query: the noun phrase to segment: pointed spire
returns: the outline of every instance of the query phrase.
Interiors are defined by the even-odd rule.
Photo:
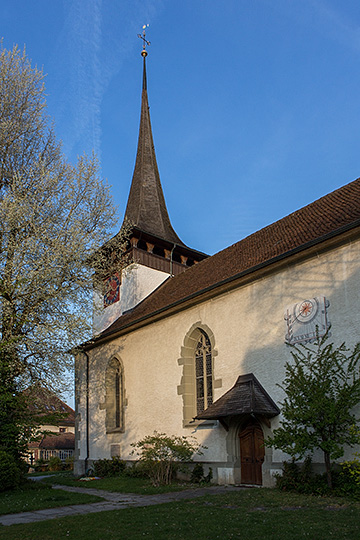
[[[150,44],[145,39],[145,35],[143,31],[144,37],[140,36],[144,41],[144,47],[141,54],[144,60],[143,69],[143,81],[141,111],[139,134],[137,152],[135,166],[125,215],[125,219],[129,220],[135,228],[164,240],[184,246],[172,227],[167,210],[160,180],[153,141],[147,93],[146,64],[147,51],[145,49],[145,43]]]
[[[143,54],[143,85],[142,89],[146,91],[147,91],[147,86],[146,69],[146,54]]]

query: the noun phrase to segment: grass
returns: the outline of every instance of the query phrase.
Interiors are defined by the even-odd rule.
[[[294,540],[308,538],[315,540],[326,540],[330,538],[356,540],[360,539],[360,504],[346,499],[321,498],[281,492],[268,489],[252,489],[228,494],[208,496],[197,499],[143,508],[132,508],[123,510],[78,516],[24,525],[14,525],[0,529],[0,540],[59,540],[72,538],[76,540],[121,540],[126,539],[137,540],[146,538],[156,540],[216,540],[244,539],[261,540],[265,539],[284,540]]]
[[[63,472],[62,474],[58,474],[55,476],[49,476],[41,481],[50,484],[58,484],[86,488],[92,488],[114,492],[131,493],[147,495],[164,493],[178,491],[195,487],[191,484],[177,483],[175,482],[170,485],[155,487],[153,486],[148,478],[135,478],[124,475],[117,477],[104,478],[99,480],[84,481],[74,478],[72,472]]]
[[[60,475],[64,474],[64,471],[48,471],[44,472],[35,472],[27,474],[27,477],[30,478],[42,476],[55,475]],[[72,474],[71,471],[67,471],[67,472]]]
[[[0,492],[0,514],[6,514],[31,511],[41,509],[80,504],[95,502],[103,499],[92,495],[72,493],[58,490],[53,490],[50,486],[37,482],[28,481],[15,490]]]

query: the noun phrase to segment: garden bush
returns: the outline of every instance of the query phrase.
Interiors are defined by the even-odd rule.
[[[193,483],[200,483],[204,482],[207,483],[211,482],[211,481],[213,477],[212,469],[210,466],[208,474],[205,477],[204,473],[204,469],[202,464],[200,463],[196,463],[193,469],[192,469],[190,481]]]
[[[199,483],[203,480],[204,476],[204,472],[203,465],[199,463],[197,463],[192,470],[191,475],[191,482],[195,483]]]
[[[150,468],[148,464],[144,462],[139,461],[125,468],[124,473],[127,476],[133,478],[148,478],[149,476],[149,470]]]
[[[60,458],[56,456],[53,456],[49,459],[48,468],[51,471],[58,471],[62,470],[63,467],[62,462]]]
[[[119,476],[125,470],[126,466],[126,462],[122,460],[118,457],[113,457],[110,459],[101,459],[94,462],[93,467],[93,471],[95,476],[104,477]]]
[[[312,488],[310,485],[312,483],[311,462],[311,458],[307,457],[302,464],[295,463],[295,459],[283,462],[283,467],[282,474],[275,475],[276,483],[276,487],[284,491],[295,491],[303,493],[311,492]]]
[[[307,457],[303,463],[296,463],[294,459],[289,462],[283,462],[283,470],[281,475],[275,475],[276,481],[276,487],[284,491],[296,492],[302,494],[314,494],[322,496],[328,495],[332,493],[332,489],[328,485],[326,473],[320,474],[313,474],[311,458]],[[331,472],[334,477],[334,486],[337,477],[335,469]]]
[[[341,463],[337,481],[338,487],[344,494],[352,495],[359,499],[360,499],[360,453],[355,453],[354,459]]]
[[[36,472],[47,471],[48,469],[48,462],[42,458],[40,458],[35,461],[34,468]]]
[[[182,469],[185,463],[192,461],[192,456],[196,453],[201,454],[200,446],[193,437],[177,436],[169,436],[163,433],[154,432],[154,434],[147,436],[143,439],[131,445],[134,447],[133,452],[139,456],[139,462],[148,469],[148,474],[154,486],[170,484],[177,470]]]
[[[64,466],[64,470],[73,470],[74,466],[74,458],[73,456],[71,457],[67,457],[65,460]]]
[[[17,487],[21,482],[23,475],[16,461],[12,455],[0,449],[0,491],[3,491]]]
[[[342,496],[347,495],[360,500],[360,463],[358,459],[345,462],[338,467],[334,466],[332,470],[333,487],[329,489],[326,473],[320,474],[313,474],[311,467],[311,458],[306,458],[303,464],[298,464],[293,460],[289,462],[284,462],[282,474],[275,475],[277,488],[284,491],[290,491],[305,494],[311,494],[323,496],[328,495]]]

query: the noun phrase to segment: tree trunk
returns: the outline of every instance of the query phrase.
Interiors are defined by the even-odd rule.
[[[331,466],[330,455],[329,453],[324,451],[324,457],[326,469],[327,483],[328,486],[331,490],[332,488],[332,481]]]

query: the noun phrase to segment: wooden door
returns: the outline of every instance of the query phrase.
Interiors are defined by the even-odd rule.
[[[257,423],[250,423],[239,433],[240,441],[241,473],[241,483],[246,484],[251,484],[262,485],[262,465],[265,453],[263,432],[261,426]]]

